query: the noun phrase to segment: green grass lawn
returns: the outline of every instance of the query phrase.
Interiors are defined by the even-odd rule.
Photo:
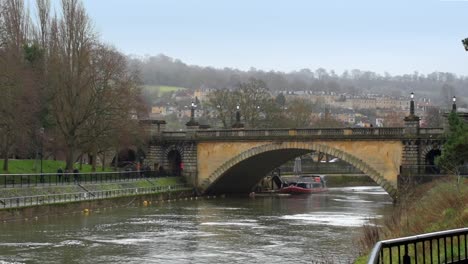
[[[167,93],[169,92],[181,90],[185,89],[187,89],[183,87],[169,86],[162,86],[148,85],[144,85],[143,88],[144,89],[150,92],[154,92],[157,91],[161,94]]]
[[[40,173],[41,164],[40,160],[9,160],[8,164],[9,168],[8,172],[3,171],[3,160],[0,161],[0,173],[20,174],[23,173]],[[43,160],[42,163],[42,171],[45,173],[55,173],[59,167],[65,170],[65,161]],[[77,168],[82,172],[91,172],[91,165],[83,164],[82,169],[80,169],[79,164],[75,164],[76,168]],[[114,171],[107,167],[105,171]],[[101,167],[97,167],[97,171],[101,171]]]

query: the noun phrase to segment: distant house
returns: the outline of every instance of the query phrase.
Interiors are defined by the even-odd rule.
[[[151,114],[161,115],[162,116],[166,116],[167,114],[167,107],[164,105],[156,105],[152,106],[151,110]]]

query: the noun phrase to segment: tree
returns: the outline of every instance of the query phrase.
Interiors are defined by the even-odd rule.
[[[286,122],[286,125],[291,127],[298,128],[308,127],[311,125],[312,119],[311,117],[313,104],[309,101],[304,99],[292,99],[288,104],[286,114],[288,122]]]
[[[444,84],[441,88],[440,92],[443,104],[444,105],[451,105],[453,96],[455,95],[455,89],[453,85],[448,84]]]
[[[4,160],[3,170],[8,171],[8,159],[12,151],[20,145],[20,142],[26,142],[31,140],[34,128],[35,122],[34,118],[37,111],[37,97],[35,88],[36,80],[36,72],[33,66],[40,56],[40,51],[33,45],[29,45],[28,38],[30,35],[30,26],[29,17],[22,0],[5,0],[0,3],[0,69],[0,92],[2,96],[0,107],[0,147],[1,155]],[[22,145],[30,145],[26,143]]]
[[[96,104],[92,106],[93,112],[85,123],[85,131],[80,140],[83,147],[82,151],[88,152],[92,158],[92,169],[96,170],[96,159],[98,152],[104,152],[117,144],[107,139],[121,138],[121,132],[126,131],[125,138],[132,139],[126,146],[130,145],[138,141],[139,127],[138,122],[129,115],[145,112],[147,109],[139,109],[143,104],[139,104],[138,97],[140,91],[137,85],[139,82],[136,74],[128,71],[126,60],[124,56],[112,48],[102,45],[100,45],[93,50],[94,65],[94,73],[97,77],[93,83],[93,94],[97,97]]]
[[[208,95],[208,104],[211,108],[216,109],[216,117],[222,124],[224,128],[230,128],[233,123],[235,114],[238,106],[240,107],[241,115],[243,120],[248,127],[257,127],[262,126],[260,119],[267,115],[266,110],[271,109],[272,98],[265,83],[261,80],[252,78],[247,82],[240,82],[236,90],[232,91],[225,89],[216,90]]]
[[[436,163],[438,166],[455,175],[460,175],[459,170],[462,166],[468,162],[468,125],[454,112],[450,113],[448,118],[449,122],[449,131],[447,135],[447,139],[443,147],[441,156],[436,159]]]
[[[248,127],[255,127],[259,125],[260,117],[265,107],[271,99],[271,96],[268,89],[264,81],[254,78],[250,78],[248,82],[240,83],[236,94],[238,97],[240,108],[245,122]]]
[[[423,120],[424,127],[434,128],[437,127],[442,127],[443,123],[443,118],[438,107],[428,107],[426,110]]]
[[[120,129],[126,128],[132,118],[135,110],[132,106],[137,106],[135,98],[139,95],[136,78],[128,72],[125,58],[114,49],[100,43],[82,4],[79,0],[62,0],[61,17],[52,19],[44,18],[43,21],[50,21],[50,30],[45,26],[41,27],[48,33],[48,54],[46,67],[47,79],[49,112],[58,136],[64,143],[67,170],[72,170],[74,159],[78,152],[91,152],[95,158],[97,151],[98,142],[104,142],[105,137],[118,137]]]
[[[208,105],[213,109],[215,109],[215,118],[219,120],[224,128],[230,128],[232,124],[233,120],[233,116],[234,116],[237,103],[236,99],[237,100],[232,92],[226,89],[221,89],[211,92],[208,96]]]
[[[275,103],[279,105],[280,107],[284,107],[286,104],[286,99],[283,93],[279,93],[276,97],[275,99]]]

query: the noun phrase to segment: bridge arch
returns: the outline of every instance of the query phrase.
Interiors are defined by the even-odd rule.
[[[307,153],[313,151],[317,151],[337,157],[355,167],[368,175],[388,193],[393,199],[397,199],[397,192],[396,183],[393,184],[389,181],[371,164],[363,160],[352,154],[335,147],[323,143],[305,142],[280,142],[267,144],[255,147],[242,152],[234,156],[216,169],[204,180],[199,185],[199,191],[203,193],[247,192],[270,171],[293,158]]]

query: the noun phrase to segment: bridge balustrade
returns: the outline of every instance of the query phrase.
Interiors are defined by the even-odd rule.
[[[186,131],[165,131],[163,132],[164,136],[169,137],[182,138],[186,137]]]
[[[321,128],[317,129],[311,128],[305,128],[303,129],[246,129],[224,130],[208,130],[186,131],[165,131],[161,134],[163,138],[185,138],[187,137],[204,138],[249,137],[292,137],[296,136],[303,137],[311,136],[336,137],[354,137],[352,136],[360,137],[364,136],[377,137],[405,137],[404,128]],[[429,136],[443,134],[443,128],[420,128],[420,135]]]
[[[424,234],[413,236],[380,241],[375,245],[368,260],[368,264],[387,263],[401,263],[405,264],[416,263],[468,263],[468,228],[461,228],[452,230]]]
[[[420,128],[419,131],[420,134],[425,135],[444,134],[444,129],[442,128]]]
[[[271,130],[265,130],[267,131],[266,135],[269,136],[288,136],[289,134],[289,130],[287,129],[273,129]]]

